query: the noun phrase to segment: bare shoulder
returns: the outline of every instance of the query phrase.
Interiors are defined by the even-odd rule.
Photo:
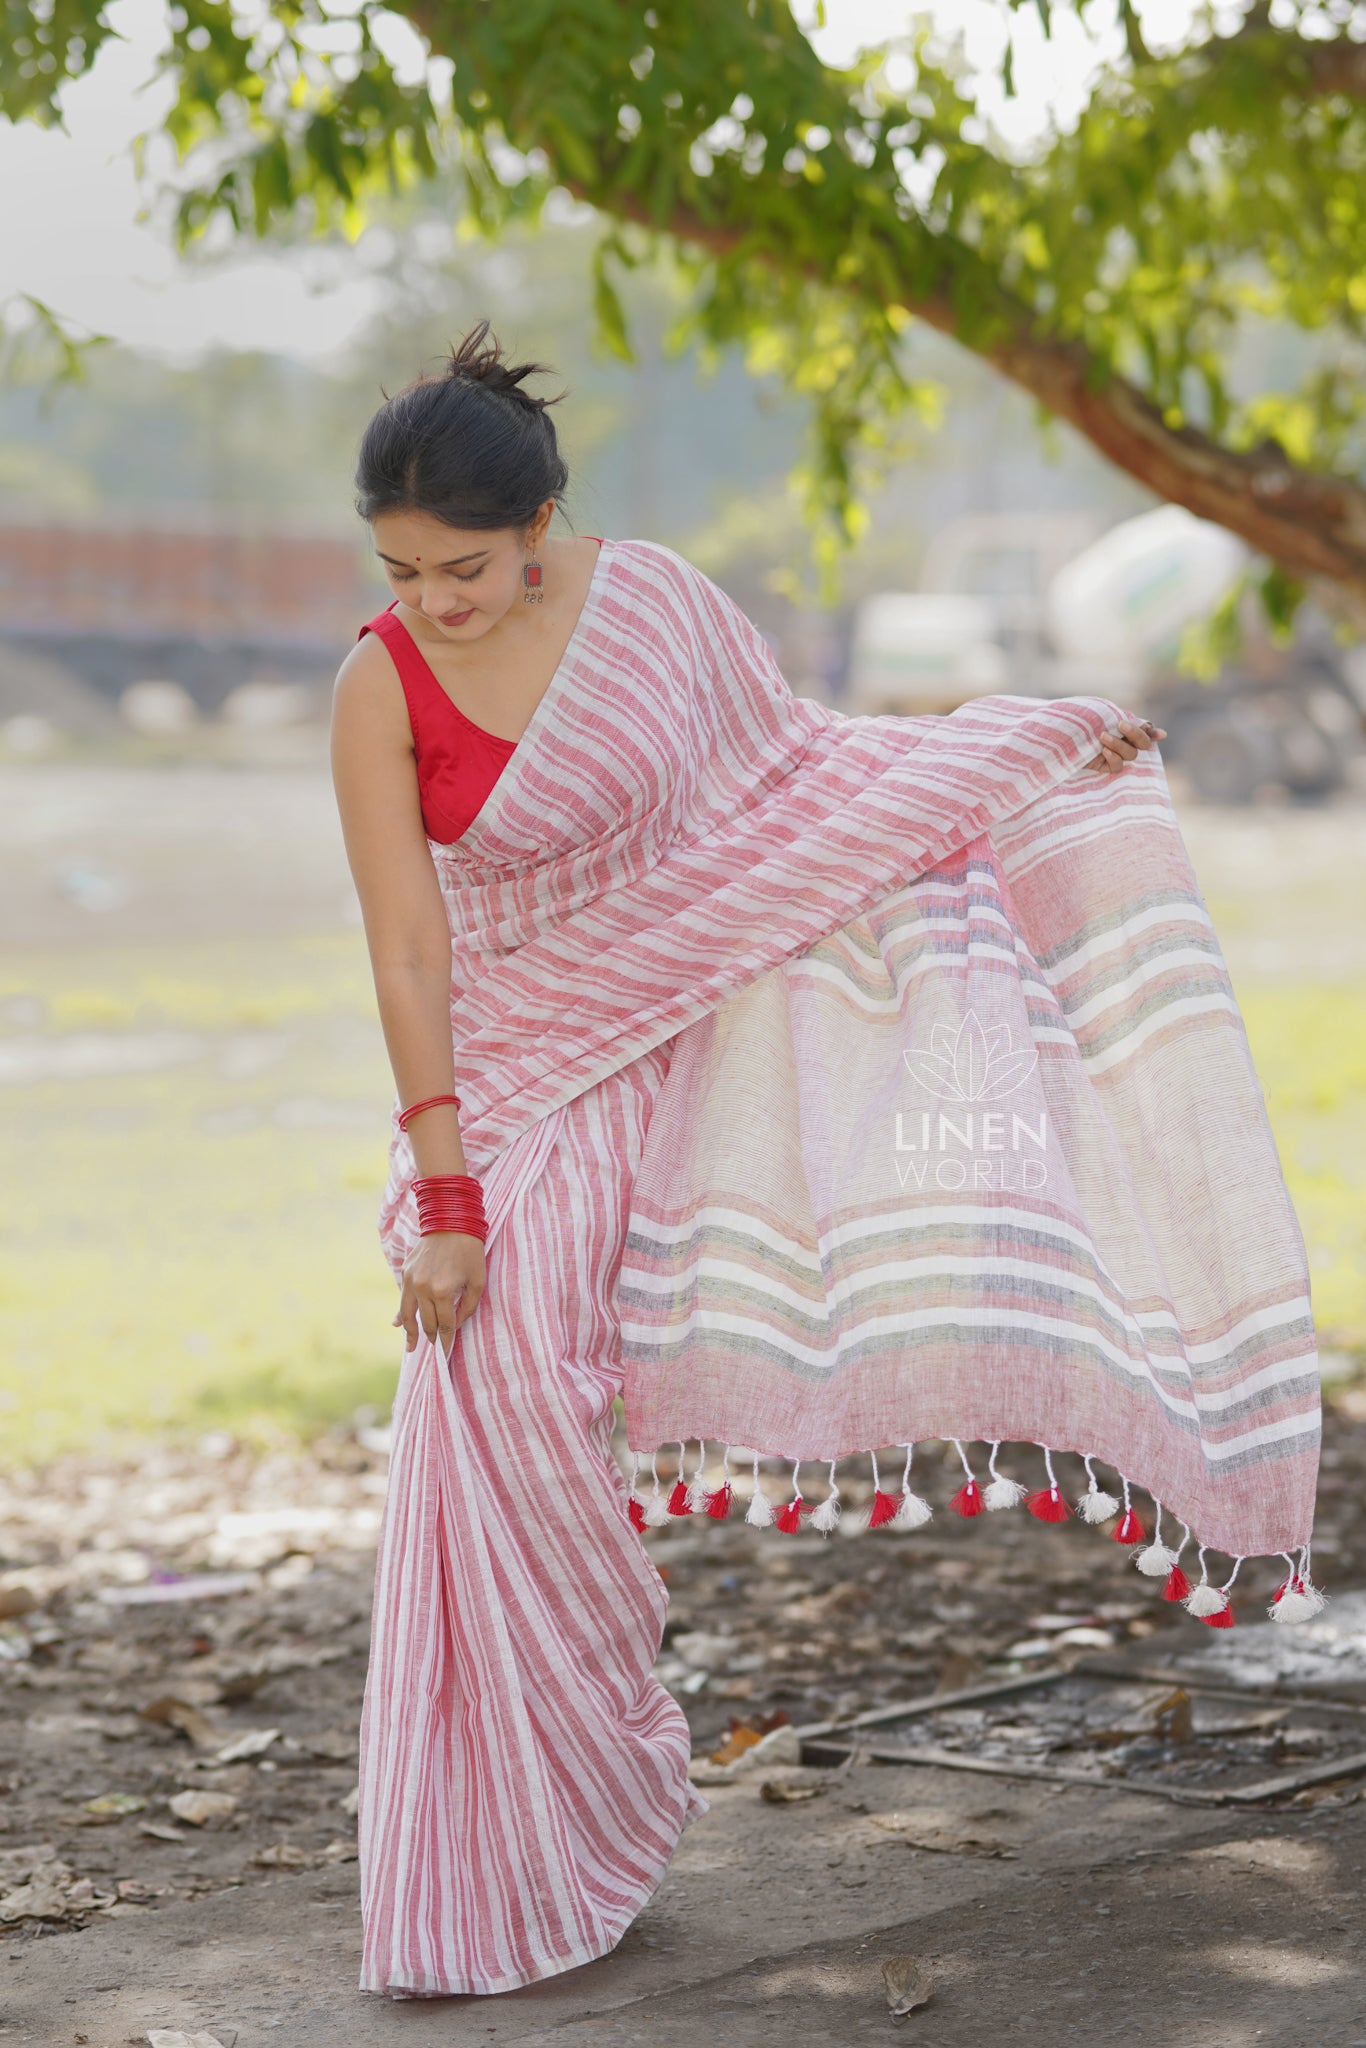
[[[367,731],[391,731],[399,738],[411,739],[404,695],[398,673],[387,648],[376,633],[367,633],[350,649],[338,668],[333,688],[334,720],[364,727]]]

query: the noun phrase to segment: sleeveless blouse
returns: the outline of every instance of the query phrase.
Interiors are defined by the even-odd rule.
[[[395,615],[391,606],[361,627],[358,640],[370,631],[382,638],[400,678],[413,737],[423,825],[430,840],[449,845],[462,837],[482,809],[518,743],[493,735],[466,717],[445,691],[410,632]]]

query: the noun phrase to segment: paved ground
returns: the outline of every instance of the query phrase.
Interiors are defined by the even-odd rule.
[[[206,2031],[229,2048],[377,2048],[389,2043],[480,2043],[501,2048],[692,2048],[705,2039],[831,2048],[906,2037],[950,2048],[1067,2033],[1093,2043],[1152,2042],[1166,2048],[1344,2048],[1366,2042],[1362,1807],[1354,1803],[1232,1818],[1120,1792],[1038,1788],[954,1773],[862,1765],[810,1803],[770,1806],[751,1782],[709,1790],[713,1810],[686,1833],[663,1888],[610,1958],[499,1999],[393,2003],[356,1994],[358,1931],[353,1864],[319,1874],[281,1874],[270,1886],[172,1905],[143,1920],[101,1923],[16,1946],[4,1968],[1,2040],[37,2046],[141,2042],[154,2026]],[[881,1961],[907,1954],[932,1961],[939,1985],[929,2006],[896,2024],[884,2008]],[[942,1853],[907,1846],[906,1833],[962,1829],[995,1853]]]

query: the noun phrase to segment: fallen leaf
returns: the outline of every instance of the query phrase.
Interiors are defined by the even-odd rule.
[[[168,1695],[155,1699],[139,1710],[142,1718],[169,1726],[186,1734],[197,1749],[215,1751],[222,1746],[223,1731],[214,1727],[198,1707],[178,1697]]]
[[[927,1963],[916,1957],[900,1956],[884,1960],[881,1967],[886,1989],[887,2006],[892,2018],[901,2019],[913,2010],[928,2003],[935,1989],[934,1977]]]
[[[751,1718],[733,1717],[729,1720],[726,1734],[718,1748],[709,1754],[707,1761],[719,1765],[729,1765],[747,1749],[756,1745],[776,1728],[788,1724],[790,1717],[780,1709],[768,1715]]]
[[[239,1802],[233,1794],[208,1791],[186,1790],[172,1797],[168,1803],[170,1811],[178,1818],[196,1826],[211,1826],[228,1819],[237,1809]]]
[[[140,1823],[138,1833],[156,1839],[175,1843],[184,1842],[187,1838],[183,1831],[167,1824],[155,1822]]]
[[[82,1812],[96,1821],[107,1822],[144,1810],[147,1801],[140,1796],[124,1793],[112,1793],[95,1797],[83,1803]]]
[[[946,1693],[967,1689],[981,1676],[981,1666],[977,1658],[968,1653],[957,1651],[950,1653],[941,1665],[936,1678],[935,1692]]]
[[[798,1783],[779,1779],[765,1779],[759,1786],[760,1797],[767,1802],[776,1804],[795,1803],[815,1798],[826,1789],[823,1785]]]
[[[1187,1742],[1193,1739],[1194,1732],[1192,1703],[1189,1693],[1178,1687],[1155,1704],[1151,1711],[1153,1730],[1161,1739],[1176,1742]]]
[[[217,1696],[222,1704],[239,1704],[251,1699],[276,1674],[264,1664],[243,1669],[224,1677],[219,1688]]]
[[[264,1753],[280,1736],[280,1729],[272,1729],[249,1731],[216,1752],[214,1762],[224,1764],[251,1759]]]
[[[27,1918],[59,1921],[68,1918],[73,1911],[80,1910],[69,1895],[75,1890],[74,1873],[69,1866],[59,1861],[51,1861],[34,1868],[29,1881],[16,1887],[0,1899],[0,1922],[8,1923]]]
[[[312,1853],[296,1844],[281,1843],[268,1846],[255,1852],[250,1859],[252,1864],[257,1867],[307,1868],[315,1861]]]

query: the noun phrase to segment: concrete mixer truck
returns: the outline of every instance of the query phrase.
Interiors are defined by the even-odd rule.
[[[870,596],[856,610],[841,708],[855,713],[942,713],[975,696],[999,692],[1046,697],[1101,693],[1165,726],[1164,759],[1179,764],[1194,794],[1210,802],[1247,803],[1268,792],[1312,800],[1339,788],[1366,747],[1366,644],[1344,648],[1317,607],[1303,606],[1290,645],[1278,647],[1250,604],[1240,656],[1209,683],[1181,673],[1175,663],[1185,627],[1214,609],[1251,558],[1236,536],[1175,506],[1164,506],[1100,531],[1086,515],[983,515],[952,520],[927,547],[919,591]]]

